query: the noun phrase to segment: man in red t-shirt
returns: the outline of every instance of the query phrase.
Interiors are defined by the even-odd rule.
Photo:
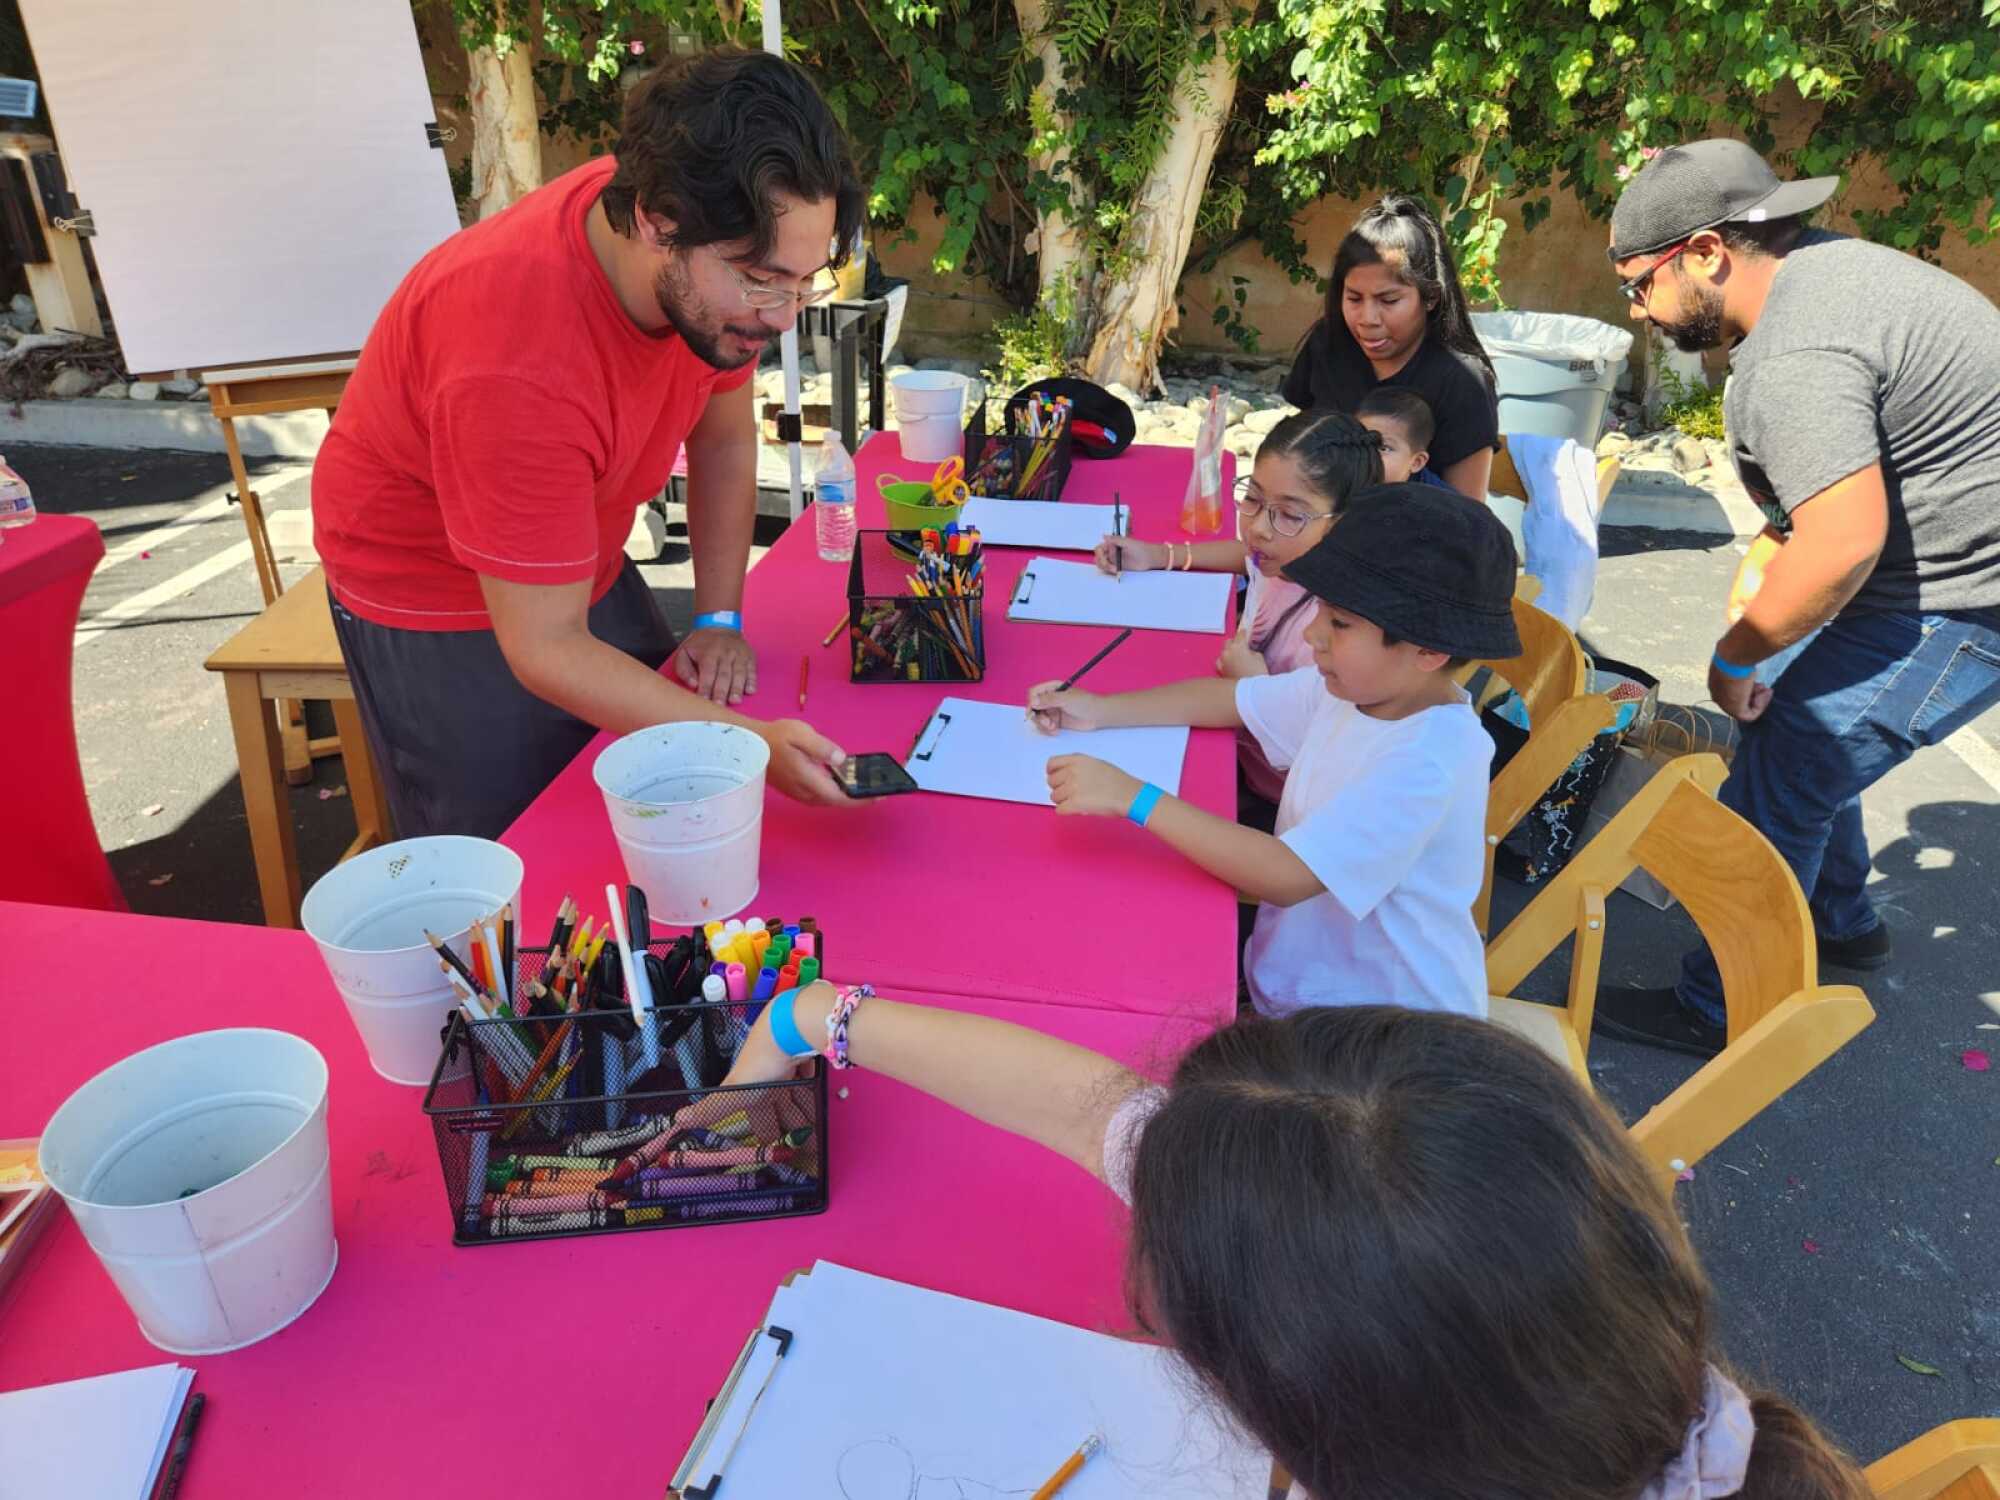
[[[671,63],[630,94],[615,155],[586,164],[439,246],[411,271],[376,320],[314,469],[313,516],[343,652],[401,837],[444,832],[497,836],[600,728],[622,733],[665,720],[708,719],[744,725],[768,740],[771,784],[803,802],[843,802],[833,774],[843,752],[798,719],[756,720],[732,707],[757,688],[756,658],[742,635],[741,597],[755,517],[757,435],[750,380],[759,357],[822,288],[861,219],[861,193],[840,127],[802,69],[768,54],[729,50]],[[677,647],[642,577],[622,553],[637,507],[661,489],[684,445],[697,628]]]

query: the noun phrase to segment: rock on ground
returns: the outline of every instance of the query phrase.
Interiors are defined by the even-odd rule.
[[[57,399],[67,399],[84,395],[92,388],[95,378],[86,371],[72,367],[66,367],[57,371],[45,389],[48,396]]]
[[[161,388],[159,382],[145,381],[135,381],[129,385],[127,393],[129,399],[136,401],[150,401],[158,399]]]

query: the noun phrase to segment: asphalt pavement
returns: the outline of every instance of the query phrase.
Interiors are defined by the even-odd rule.
[[[1896,932],[1896,959],[1885,973],[1859,977],[1828,970],[1828,981],[1860,982],[1879,1013],[1875,1025],[1698,1167],[1678,1200],[1721,1296],[1723,1345],[1745,1371],[1797,1400],[1855,1452],[1871,1458],[1950,1418],[2000,1414],[2000,1071],[1973,1071],[1963,1054],[2000,1052],[2000,915],[1992,892],[2000,853],[2000,713],[1890,774],[1864,802],[1875,859],[1874,894]],[[221,684],[200,663],[262,605],[221,456],[17,446],[8,453],[46,511],[90,515],[113,550],[87,594],[75,668],[75,706],[85,775],[103,843],[134,911],[252,923],[261,918]],[[1707,534],[1623,528],[1607,530],[1595,605],[1583,632],[1592,649],[1655,671],[1668,701],[1696,703],[1738,544]],[[1618,894],[1611,902],[1605,981],[1667,983],[1692,931],[1687,919]],[[331,867],[354,830],[342,764],[329,759],[291,796],[305,883]],[[1591,1068],[1601,1090],[1630,1119],[1692,1071],[1683,1059],[1599,1039]],[[309,476],[304,465],[264,461],[254,479],[280,534],[303,533]],[[644,571],[677,628],[693,613],[684,533],[673,533],[664,559]],[[1560,996],[1563,959],[1537,973],[1527,993]],[[1503,884],[1496,897],[1496,925],[1521,906],[1526,893]]]

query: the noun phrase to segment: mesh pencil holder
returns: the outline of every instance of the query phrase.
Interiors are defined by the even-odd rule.
[[[850,680],[857,683],[924,682],[978,682],[984,677],[983,583],[967,594],[920,597],[909,588],[916,561],[902,547],[916,549],[920,533],[862,531],[858,537],[849,577],[849,612]],[[977,545],[962,560],[968,570],[980,562],[983,554]]]
[[[1031,436],[1027,429],[1027,403],[1011,398],[1004,407],[1004,430],[996,434],[987,432],[984,402],[976,406],[966,431],[965,480],[972,494],[990,497],[1050,501],[1059,500],[1069,476],[1073,454],[1071,434],[1066,426],[1052,438]]]
[[[543,1018],[470,1020],[461,1010],[452,1016],[423,1106],[433,1125],[455,1244],[468,1245],[749,1221],[820,1213],[828,1206],[827,1068],[815,1058],[796,1079],[766,1085],[719,1088],[762,1002],[674,1001],[660,991],[655,970],[655,1008],[642,1027],[628,1008],[582,1010]],[[515,993],[542,972],[547,950],[520,950]],[[656,939],[649,951],[665,964],[689,951],[689,940]]]

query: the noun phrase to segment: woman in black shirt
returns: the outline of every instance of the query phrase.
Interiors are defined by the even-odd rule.
[[[1324,315],[1312,328],[1282,389],[1283,398],[1302,408],[1330,408],[1351,413],[1364,395],[1383,383],[1408,387],[1424,397],[1436,418],[1436,432],[1430,448],[1431,467],[1446,483],[1463,494],[1484,500],[1498,438],[1496,387],[1491,363],[1473,329],[1455,266],[1437,220],[1418,199],[1390,194],[1368,208],[1342,242],[1334,260]]]

